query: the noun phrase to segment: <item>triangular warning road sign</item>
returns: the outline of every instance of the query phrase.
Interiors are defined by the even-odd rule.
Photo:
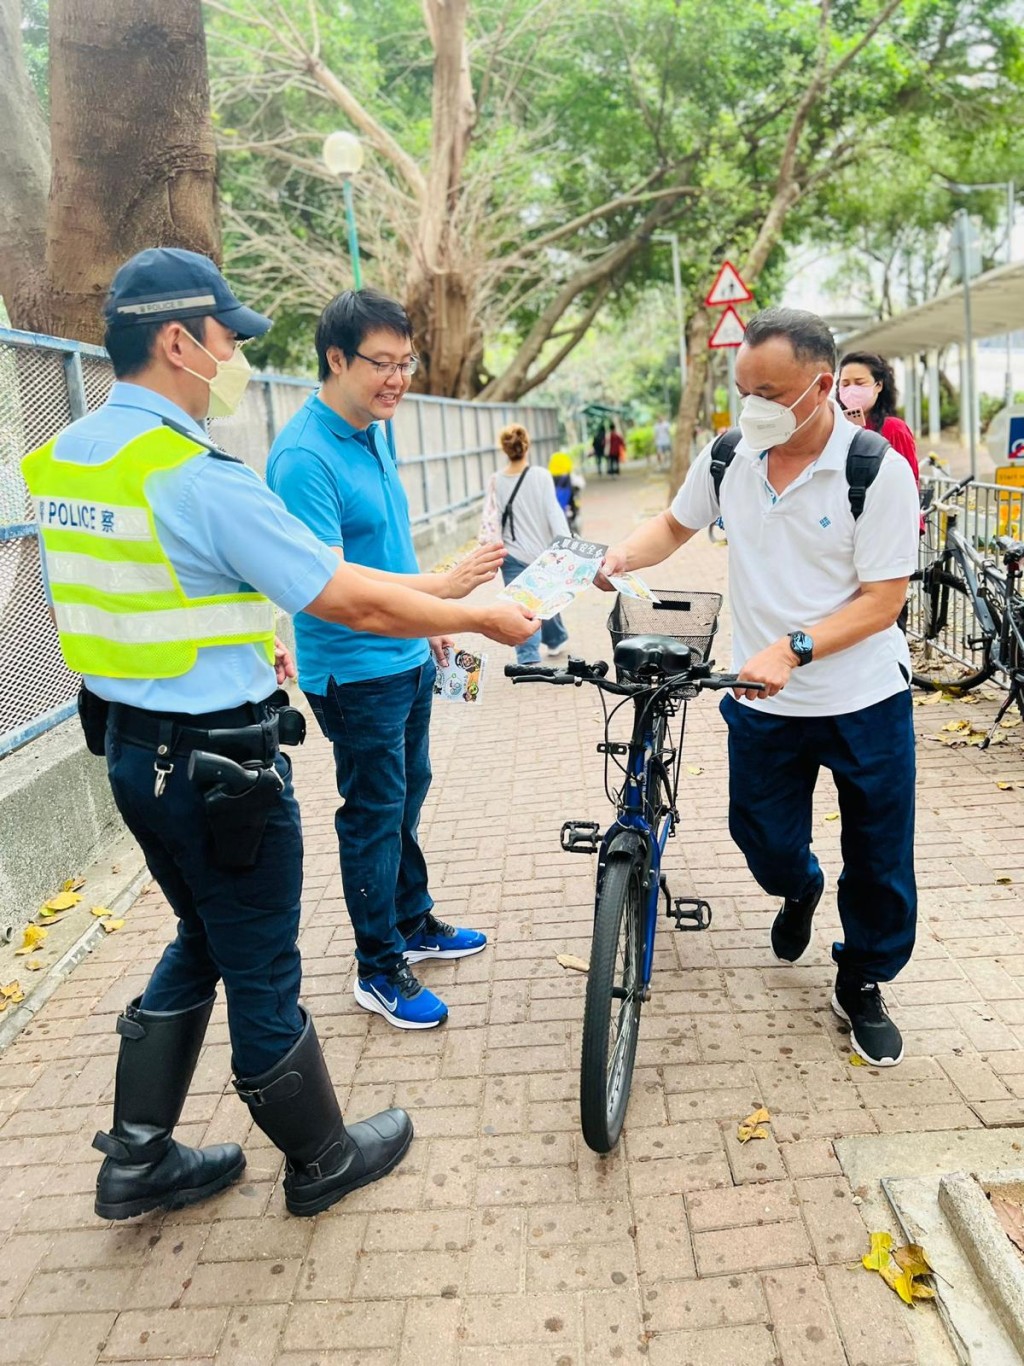
[[[706,306],[713,307],[751,301],[753,296],[731,262],[726,261],[722,266],[705,301]]]
[[[728,306],[722,314],[708,342],[709,348],[723,348],[738,347],[743,343],[745,331],[745,325],[733,307]]]

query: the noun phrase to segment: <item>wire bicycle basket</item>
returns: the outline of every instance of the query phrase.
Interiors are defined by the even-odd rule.
[[[721,594],[705,591],[653,590],[659,600],[655,602],[618,595],[607,621],[613,647],[630,636],[654,635],[669,636],[690,647],[695,661],[706,662],[718,624],[718,616],[723,600]]]

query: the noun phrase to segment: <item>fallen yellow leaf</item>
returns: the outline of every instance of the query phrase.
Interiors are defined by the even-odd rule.
[[[1010,781],[997,781],[995,785],[1000,791],[1010,791],[1014,790],[1015,784]]]
[[[91,914],[98,918],[107,917],[111,915],[111,911],[107,908],[103,906],[93,906],[91,909]]]
[[[862,1256],[862,1264],[867,1269],[880,1271],[889,1264],[893,1242],[893,1236],[887,1232],[870,1232],[871,1246],[870,1251]]]
[[[737,1126],[737,1138],[740,1143],[745,1143],[752,1140],[765,1139],[769,1137],[769,1132],[764,1126],[770,1124],[771,1118],[767,1109],[760,1107],[749,1115]]]
[[[838,820],[840,816],[840,812],[830,812],[825,815],[824,819],[827,821],[834,821]]]
[[[15,951],[15,955],[22,955],[30,952],[41,944],[47,936],[47,930],[35,925],[30,924],[24,929],[22,944]]]
[[[857,1067],[863,1067],[868,1065],[865,1060],[859,1055],[853,1052],[848,1059],[849,1065]]]
[[[48,910],[45,906],[40,909],[39,914],[40,919],[48,925],[56,924],[65,918],[66,912],[59,912]]]
[[[104,931],[108,933],[113,933],[124,927],[125,919],[103,919],[101,923]]]
[[[24,965],[27,970],[33,972],[41,970],[45,965],[44,960],[37,958],[28,958]]]
[[[66,891],[60,893],[46,902],[43,909],[55,912],[65,911],[77,905],[82,899],[76,892]]]
[[[1021,725],[1021,718],[1017,717],[1006,717],[1000,722],[1000,726],[1005,729],[1012,729]]]
[[[86,880],[84,877],[76,876],[67,879],[62,885],[62,891],[67,892],[78,892],[85,884]]]
[[[698,765],[687,765],[686,767],[688,774],[695,776],[700,776],[704,771],[702,767]]]
[[[958,732],[969,732],[971,729],[971,724],[968,720],[962,719],[958,719],[946,723],[941,727],[942,731],[955,733]]]
[[[892,1255],[894,1259],[903,1270],[915,1276],[932,1274],[934,1270],[930,1263],[923,1247],[918,1244],[907,1244],[895,1250]]]
[[[19,982],[16,980],[4,985],[0,985],[0,994],[4,999],[14,1003],[18,1003],[24,1000],[24,993],[21,988]]]

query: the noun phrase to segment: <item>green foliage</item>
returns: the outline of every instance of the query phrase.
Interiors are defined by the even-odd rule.
[[[632,427],[626,434],[626,440],[628,455],[635,459],[644,459],[653,456],[655,448],[653,425],[646,424]]]

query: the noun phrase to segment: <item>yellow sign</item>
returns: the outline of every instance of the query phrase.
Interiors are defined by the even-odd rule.
[[[1022,504],[1024,497],[1023,492],[1007,493],[1000,492],[997,496],[997,535],[1004,536],[1022,537]],[[1024,490],[1024,463],[1000,466],[995,473],[995,482],[999,485],[1015,489]]]
[[[730,414],[726,411],[715,411],[712,415],[712,422],[713,430],[717,433],[726,430],[730,427]]]

